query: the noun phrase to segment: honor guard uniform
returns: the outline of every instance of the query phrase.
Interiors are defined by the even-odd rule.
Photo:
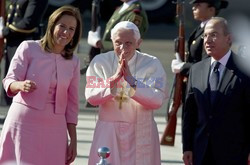
[[[6,20],[6,24],[2,32],[3,36],[5,39],[5,53],[4,58],[5,64],[4,68],[1,69],[2,74],[1,74],[4,78],[6,74],[7,74],[10,62],[15,53],[16,50],[20,43],[25,40],[30,40],[39,39],[39,25],[41,21],[42,17],[46,10],[48,4],[48,0],[10,0],[10,3],[7,10],[6,16],[7,16]],[[11,99],[6,95],[4,90],[2,88],[0,101],[1,105],[10,105],[12,99]]]
[[[187,42],[187,50],[185,53],[186,57],[186,61],[180,61],[178,58],[173,60],[171,64],[172,72],[177,73],[179,73],[184,76],[187,77],[189,76],[189,70],[193,64],[198,62],[208,57],[203,47],[203,34],[206,23],[213,17],[217,15],[220,11],[222,9],[227,7],[228,5],[228,1],[222,0],[191,0],[190,3],[194,6],[192,7],[193,15],[194,19],[201,22],[199,26],[196,28],[194,30],[190,35]],[[185,81],[183,87],[183,96],[182,100],[184,104],[186,88],[187,81]],[[183,79],[186,80],[188,79]]]
[[[115,10],[115,11],[110,19],[106,25],[106,30],[105,28],[104,34],[102,40],[103,48],[103,52],[106,52],[113,49],[112,43],[110,38],[111,36],[111,29],[118,23],[122,21],[129,21],[134,23],[139,29],[142,37],[142,39],[144,35],[148,28],[148,19],[145,10],[142,9],[141,4],[139,1],[135,1],[137,2],[132,3],[128,8],[120,12],[123,6],[122,6]]]
[[[145,11],[142,7],[140,1],[141,0],[128,0],[126,1],[122,1],[125,3],[116,9],[111,17],[107,23],[106,26],[102,39],[103,40],[100,39],[100,28],[95,32],[90,31],[88,37],[88,42],[91,46],[98,47],[97,44],[98,41],[101,41],[102,46],[101,48],[101,52],[106,52],[114,49],[111,40],[111,29],[118,23],[122,21],[129,21],[134,23],[139,29],[142,39],[145,33],[148,29],[149,23],[148,25],[148,20],[147,15]]]
[[[205,26],[206,23],[213,17],[219,14],[219,11],[224,8],[227,8],[228,4],[228,2],[224,0],[193,0],[189,2],[194,6],[192,8],[194,16],[194,19],[201,22],[199,26],[195,28],[193,32],[190,35],[188,39],[187,46],[186,57],[186,61],[183,65],[180,71],[181,74],[187,77],[189,73],[189,70],[192,65],[193,64],[200,61],[209,56],[207,56],[203,47],[203,38],[202,38]],[[198,7],[202,3],[206,9],[205,11],[201,10],[200,11]],[[210,11],[210,15],[207,14],[208,11]],[[201,14],[196,14],[199,12]],[[207,13],[202,13],[202,12],[206,12]]]

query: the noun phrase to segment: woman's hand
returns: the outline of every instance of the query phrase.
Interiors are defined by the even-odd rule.
[[[16,81],[10,84],[10,85],[9,89],[11,93],[15,94],[19,92],[19,91],[24,92],[32,92],[36,89],[37,89],[36,83],[34,81],[28,80],[24,80],[26,81]]]
[[[75,141],[71,141],[68,147],[67,148],[67,157],[66,164],[71,164],[75,159],[77,155],[77,142]]]
[[[76,129],[76,125],[72,123],[67,123],[67,127],[70,139],[70,142],[67,148],[66,163],[67,165],[73,162],[75,159],[77,155],[77,138]]]
[[[24,80],[26,81],[20,82],[20,91],[25,92],[33,92],[37,87],[36,88],[36,83],[34,81],[28,80]]]

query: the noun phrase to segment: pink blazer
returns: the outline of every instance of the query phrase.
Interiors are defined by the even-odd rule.
[[[58,83],[57,84],[55,103],[55,113],[61,114],[65,114],[68,123],[77,123],[77,118],[79,107],[79,98],[78,94],[79,90],[80,72],[80,61],[78,57],[74,55],[72,60],[66,60],[61,56],[57,54],[49,53],[43,51],[40,46],[40,41],[23,41],[19,46],[11,62],[9,70],[6,76],[3,80],[3,84],[4,88],[9,96],[14,97],[12,102],[17,102],[34,108],[42,111],[45,107],[47,97],[49,90],[50,82],[52,74],[53,67],[56,59],[57,79]],[[8,91],[10,84],[15,81],[22,81],[24,80],[31,80],[35,82],[37,86],[36,90],[30,93],[20,92],[14,95]]]

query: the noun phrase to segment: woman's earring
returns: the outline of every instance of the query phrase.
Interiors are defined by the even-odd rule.
[[[70,42],[70,46],[73,46],[73,38]]]

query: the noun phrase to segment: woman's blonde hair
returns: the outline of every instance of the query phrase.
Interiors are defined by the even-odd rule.
[[[77,46],[81,38],[82,34],[82,21],[80,12],[78,8],[71,6],[66,5],[59,8],[52,13],[49,18],[46,32],[42,39],[41,40],[41,44],[43,49],[48,52],[51,52],[55,44],[53,33],[53,32],[58,21],[63,15],[67,15],[72,16],[76,18],[77,24],[74,35],[71,42],[65,46],[64,51],[65,52],[61,55],[66,59],[71,59],[73,55],[73,53]]]

